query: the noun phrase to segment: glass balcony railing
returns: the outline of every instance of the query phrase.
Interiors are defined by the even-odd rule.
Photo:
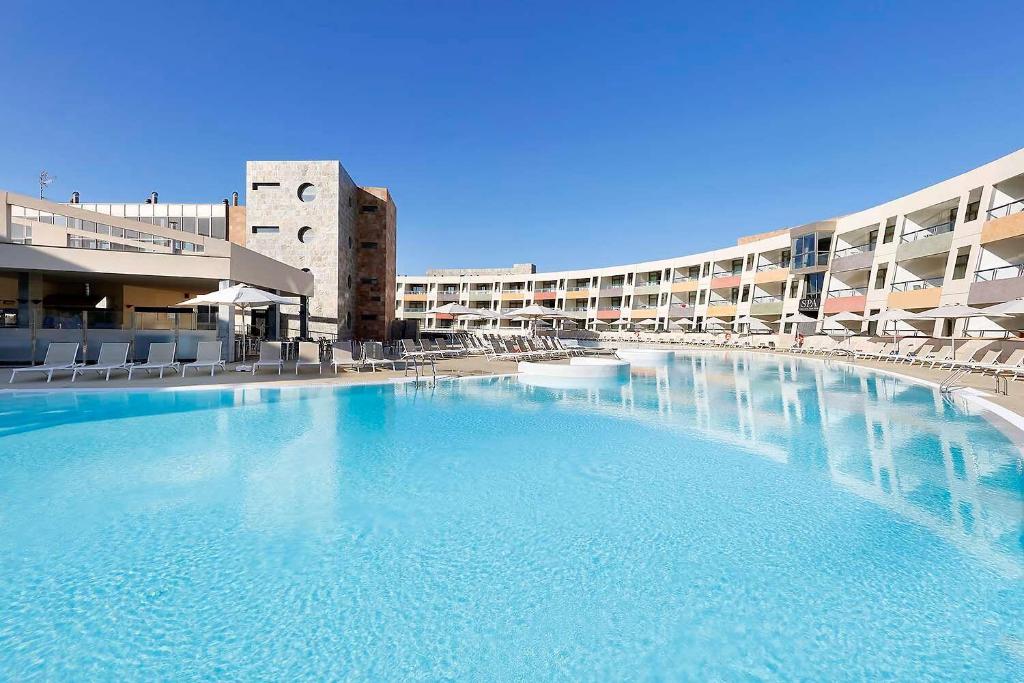
[[[875,243],[872,242],[838,249],[835,253],[834,258],[840,258],[857,254],[873,252],[875,249]]]
[[[910,243],[922,239],[947,233],[953,231],[955,225],[955,221],[949,221],[916,230],[906,233],[901,236],[901,243]]]
[[[779,303],[783,302],[783,298],[781,296],[773,295],[759,295],[761,296],[756,296],[751,299],[751,303],[755,304],[772,303]]]
[[[1024,264],[1007,264],[1009,265],[991,268],[979,269],[975,274],[975,282],[984,282],[1012,278],[1024,277]]]
[[[756,272],[764,272],[768,271],[777,270],[781,268],[787,268],[790,264],[787,262],[773,262],[769,261],[759,264],[756,269]]]
[[[1024,199],[1019,199],[1014,201],[995,207],[987,212],[988,219],[1000,218],[1024,211]]]
[[[891,288],[893,292],[904,292],[941,287],[943,283],[943,277],[935,277],[898,282],[894,282]]]
[[[843,298],[857,296],[865,296],[867,293],[867,287],[856,287],[852,288],[847,288],[832,290],[827,293],[826,298]]]

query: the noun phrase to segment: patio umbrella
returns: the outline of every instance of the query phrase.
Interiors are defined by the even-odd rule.
[[[684,319],[682,320],[675,320],[671,322],[668,327],[675,330],[681,330],[687,327],[692,327],[696,325],[695,321],[688,319]]]
[[[451,315],[453,320],[453,328],[460,317],[463,316],[476,313],[477,311],[466,306],[453,302],[429,309],[426,313],[435,315],[440,314]]]
[[[535,321],[543,319],[556,319],[569,318],[570,316],[560,309],[546,307],[536,304],[532,304],[520,309],[516,309],[502,317],[513,319],[518,319],[530,321]]]
[[[838,323],[863,322],[864,318],[862,315],[847,311],[848,312],[841,312],[826,318],[829,321]],[[841,325],[847,333],[844,337],[848,343],[852,335],[850,329],[845,325]]]
[[[1024,316],[1024,298],[1018,298],[1006,302],[988,307],[982,310],[986,317],[990,316],[995,317]]]
[[[215,305],[230,305],[239,307],[242,313],[243,323],[243,361],[245,357],[247,333],[247,327],[245,323],[245,311],[254,307],[262,307],[270,305],[298,305],[299,301],[294,298],[284,297],[244,284],[239,284],[192,298],[177,305],[182,306]]]
[[[872,321],[881,323],[882,334],[884,335],[886,323],[917,319],[918,315],[901,309],[889,309],[867,317],[865,320],[870,322]],[[892,335],[893,341],[899,351],[899,342],[897,338],[898,330],[894,324]]]
[[[1006,314],[995,313],[981,309],[973,308],[963,304],[953,304],[942,306],[928,310],[916,315],[915,318],[925,320],[954,319],[954,328],[951,332],[952,346],[952,360],[956,360],[957,339],[955,333],[955,321],[962,318],[983,317],[1002,317]]]
[[[636,323],[640,326],[649,327],[658,327],[659,323],[657,319],[653,318],[649,318]]]

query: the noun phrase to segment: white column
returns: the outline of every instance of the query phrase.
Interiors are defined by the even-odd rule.
[[[218,307],[217,326],[217,337],[223,342],[224,348],[224,356],[228,362],[232,362],[236,360],[234,355],[235,345],[234,323],[235,307],[230,305],[222,305]],[[218,289],[223,290],[233,286],[233,282],[229,280],[223,280],[219,282]]]

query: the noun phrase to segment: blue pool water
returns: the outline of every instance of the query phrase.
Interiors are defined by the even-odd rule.
[[[1020,680],[1024,674],[1024,477],[1018,448],[985,417],[945,404],[932,389],[836,365],[793,359],[696,353],[664,369],[636,370],[627,383],[548,389],[504,377],[439,383],[436,389],[389,385],[357,388],[66,394],[0,397],[0,680],[362,679],[385,680],[858,680]]]

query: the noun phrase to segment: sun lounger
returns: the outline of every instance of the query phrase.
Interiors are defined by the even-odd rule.
[[[259,359],[252,364],[251,373],[255,374],[260,367],[264,367],[277,368],[279,376],[283,369],[281,344],[277,342],[264,341],[260,343],[259,352]]]
[[[175,342],[159,342],[150,344],[146,362],[141,364],[135,363],[129,366],[128,380],[131,380],[134,372],[143,369],[147,375],[154,371],[158,372],[161,380],[165,370],[171,370],[175,372],[180,372],[180,363],[174,360],[176,346]]]
[[[79,347],[79,343],[63,342],[51,342],[48,346],[42,365],[39,365],[12,369],[9,384],[13,382],[18,373],[41,372],[47,375],[47,383],[52,380],[54,372],[65,370],[73,373],[78,364],[76,360]]]
[[[382,342],[364,342],[362,345],[362,362],[370,366],[372,371],[375,372],[378,365],[390,365],[393,371],[395,368],[395,362],[385,357]]]
[[[351,349],[342,347],[337,345],[332,345],[332,359],[331,363],[333,371],[337,374],[339,366],[343,368],[348,367],[354,368],[358,371],[362,365],[361,361],[354,358]]]
[[[127,359],[130,343],[119,343],[103,342],[100,348],[96,364],[92,365],[79,364],[72,370],[72,383],[76,380],[77,374],[83,374],[88,371],[95,371],[98,375],[105,374],[105,381],[109,381],[111,372],[119,369],[128,373],[130,364]]]
[[[295,375],[299,374],[300,367],[315,367],[322,375],[323,367],[320,357],[320,347],[318,343],[312,342],[298,342],[298,354],[295,363]]]
[[[224,370],[226,366],[225,361],[221,358],[222,346],[222,341],[202,341],[198,343],[196,361],[182,364],[181,374],[184,379],[188,368],[193,368],[197,371],[209,368],[210,376],[213,377],[217,368]]]

